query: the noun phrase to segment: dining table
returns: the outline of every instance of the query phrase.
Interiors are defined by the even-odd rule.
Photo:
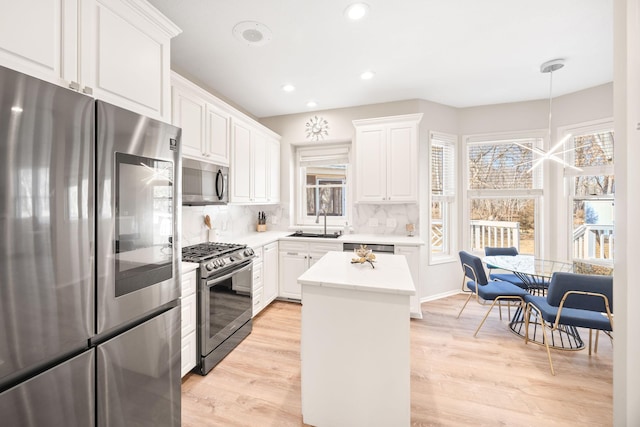
[[[514,255],[485,256],[483,260],[489,270],[497,269],[507,271],[512,273],[521,280],[523,284],[531,294],[545,296],[552,277],[555,272],[573,272],[574,268],[572,263],[556,260],[541,259],[531,255]],[[549,338],[551,347],[567,350],[579,350],[585,347],[577,328],[561,324],[558,330],[554,331]],[[526,312],[523,307],[519,305],[509,323],[510,331],[523,338],[527,334],[525,318]],[[529,321],[528,341],[538,344],[544,345],[542,328],[541,324],[542,320],[538,318],[537,312],[532,312]]]

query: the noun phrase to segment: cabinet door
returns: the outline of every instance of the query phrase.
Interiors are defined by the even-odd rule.
[[[251,184],[253,174],[251,168],[251,132],[248,126],[241,122],[232,119],[232,142],[231,146],[232,152],[231,158],[232,164],[230,170],[231,175],[230,190],[230,201],[236,203],[251,203]]]
[[[196,332],[194,331],[182,338],[181,347],[181,377],[183,377],[189,372],[196,366],[197,353],[197,349]]]
[[[280,296],[287,298],[289,298],[301,300],[301,287],[297,281],[298,277],[304,273],[308,267],[308,258],[306,253],[280,251],[279,265],[280,267]]]
[[[66,86],[66,82],[77,81],[77,44],[78,0],[52,0],[28,1],[3,1],[0,22],[0,65],[25,73],[50,82]]]
[[[206,132],[205,149],[208,160],[220,165],[229,166],[230,132],[230,115],[218,107],[208,104],[206,110]]]
[[[264,301],[265,306],[274,300],[278,295],[278,280],[279,276],[278,271],[278,243],[274,242],[264,247],[263,273]]]
[[[361,202],[378,202],[386,200],[386,128],[382,127],[378,128],[357,128],[356,135],[356,201]]]
[[[266,136],[254,131],[251,148],[252,164],[253,177],[252,178],[252,189],[253,187],[251,202],[260,203],[265,203],[267,200],[267,165],[268,161],[267,154],[267,145]]]
[[[410,297],[410,305],[411,317],[418,318],[422,318],[422,315],[420,301],[420,248],[417,246],[407,246],[395,245],[394,253],[406,256],[407,261],[416,290],[416,294]]]
[[[80,0],[82,8],[80,55],[80,82],[86,93],[92,93],[94,97],[150,117],[166,120],[170,119],[169,43],[171,39],[164,30],[155,25],[161,19],[155,20],[144,14],[151,11],[137,5],[132,7],[133,2],[120,0]]]
[[[252,285],[252,297],[253,305],[252,316],[257,315],[262,309],[264,307],[263,302],[263,262],[258,262],[257,264],[254,260],[253,270]]]
[[[172,90],[173,112],[172,123],[182,129],[181,144],[182,142],[182,155],[190,157],[201,158],[206,155],[203,149],[203,143],[205,135],[205,128],[204,124],[206,105],[204,101],[196,95],[177,86],[173,86]]]
[[[415,125],[391,126],[388,133],[387,164],[387,201],[398,202],[417,202],[418,164],[417,141],[417,130]]]
[[[268,181],[267,186],[267,203],[280,203],[280,141],[270,138],[267,141],[267,157],[268,161],[267,168],[267,177]]]
[[[181,336],[184,340],[184,337],[196,329],[196,296],[197,295],[193,294],[186,297],[181,298]]]

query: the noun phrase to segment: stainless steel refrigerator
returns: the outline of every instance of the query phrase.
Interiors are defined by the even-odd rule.
[[[180,360],[179,255],[176,207],[180,205],[180,133],[179,129],[19,73],[0,66],[0,425],[14,426],[180,426]]]

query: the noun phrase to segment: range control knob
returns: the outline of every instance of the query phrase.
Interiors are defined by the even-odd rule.
[[[230,262],[234,262],[236,260],[233,256],[229,256],[229,260]]]
[[[244,251],[244,255],[246,256],[250,256],[254,255],[254,251],[250,248],[248,248]]]
[[[205,265],[206,270],[211,271],[215,268],[214,263],[212,262],[209,263]]]

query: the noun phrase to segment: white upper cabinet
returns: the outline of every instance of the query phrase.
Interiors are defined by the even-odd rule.
[[[78,26],[77,22],[78,6],[78,0],[25,0],[3,2],[0,18],[0,64],[19,71],[60,85],[65,84],[65,77],[71,81],[77,81],[77,64]]]
[[[170,121],[170,39],[181,32],[178,28],[144,0],[26,0],[6,3],[0,16],[0,64],[51,82],[74,89],[119,106],[148,116],[166,121]]]
[[[275,138],[267,138],[267,203],[280,203],[280,141]]]
[[[206,113],[205,153],[214,163],[228,166],[230,157],[230,125],[231,115],[222,109],[212,104],[207,104]]]
[[[251,130],[249,126],[243,122],[234,120],[232,122],[232,166],[230,169],[230,202],[237,203],[252,203],[253,196],[252,191],[254,175],[252,172],[251,151]]]
[[[406,115],[353,121],[356,131],[354,144],[355,160],[356,201],[364,203],[418,203],[418,126],[423,114]]]
[[[188,157],[228,167],[230,159],[230,151],[231,113],[228,107],[220,100],[176,73],[172,73],[171,79],[172,89],[172,124],[182,128],[182,155]]]
[[[280,144],[278,136],[265,128],[259,127],[241,119],[233,117],[232,122],[231,142],[230,191],[230,202],[242,204],[267,204],[280,203]]]

